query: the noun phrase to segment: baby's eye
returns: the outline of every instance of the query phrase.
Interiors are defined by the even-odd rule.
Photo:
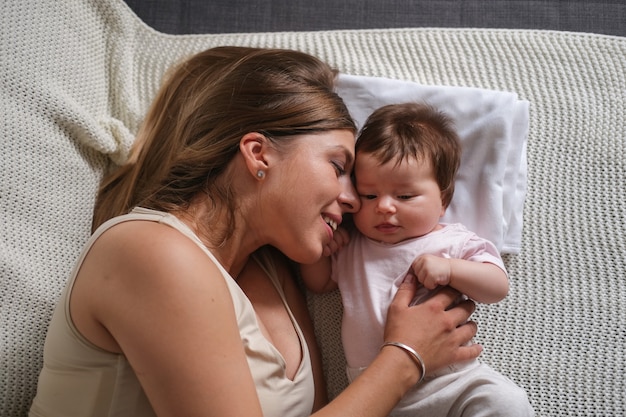
[[[412,195],[402,195],[398,196],[398,199],[403,200],[408,200],[412,198],[414,196]]]
[[[376,195],[370,194],[362,194],[359,196],[363,199],[368,200],[372,200],[376,198]]]

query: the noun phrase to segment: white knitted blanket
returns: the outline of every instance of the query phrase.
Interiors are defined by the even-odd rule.
[[[94,198],[98,182],[111,161],[123,162],[134,133],[165,69],[180,58],[207,47],[228,44],[293,48],[315,54],[348,74],[394,78],[430,85],[464,86],[514,92],[531,103],[528,143],[528,181],[521,254],[504,256],[512,281],[511,296],[497,306],[481,306],[476,316],[480,326],[478,340],[485,345],[484,360],[526,389],[539,416],[622,416],[626,414],[626,204],[626,39],[589,34],[510,30],[422,29],[172,36],[156,33],[141,23],[121,0],[62,1],[46,0],[13,0],[3,2],[0,28],[0,416],[26,416],[41,363],[42,346],[51,312],[72,266],[89,233]],[[308,298],[324,355],[324,363],[331,396],[337,395],[345,383],[339,335],[340,304],[336,292],[326,296]]]

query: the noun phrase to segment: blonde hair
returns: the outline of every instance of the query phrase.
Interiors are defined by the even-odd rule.
[[[460,165],[461,154],[462,150],[459,138],[452,126],[450,118],[442,112],[426,104],[410,102],[406,103],[387,105],[375,110],[368,118],[357,139],[356,146],[357,159],[360,152],[374,155],[382,165],[394,159],[398,163],[410,157],[431,163],[441,194],[444,207],[450,205],[454,192],[455,178]]]
[[[343,101],[334,91],[336,71],[315,57],[298,51],[240,47],[217,47],[196,54],[174,69],[160,90],[141,127],[127,163],[103,181],[97,199],[93,222],[93,229],[112,217],[126,213],[136,205],[168,212],[184,210],[198,193],[205,193],[217,206],[224,207],[229,211],[230,227],[233,223],[234,197],[229,180],[222,175],[231,160],[238,153],[240,137],[250,132],[258,132],[267,136],[276,147],[285,146],[300,134],[340,129],[357,130]]]

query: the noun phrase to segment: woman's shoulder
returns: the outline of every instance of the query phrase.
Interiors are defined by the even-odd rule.
[[[118,221],[110,225],[100,232],[97,241],[110,243],[113,247],[119,249],[127,247],[132,247],[136,249],[145,248],[157,249],[160,247],[174,247],[184,242],[189,240],[181,231],[166,223],[149,219],[135,218],[125,219],[121,217]]]
[[[209,266],[214,263],[192,239],[180,230],[166,223],[144,219],[127,219],[110,225],[99,233],[90,250],[90,257],[95,258],[107,269],[115,271],[121,276],[127,275],[139,279],[143,276],[149,275],[153,279],[159,276],[166,276],[174,270],[185,270],[191,267],[196,267],[210,271]]]

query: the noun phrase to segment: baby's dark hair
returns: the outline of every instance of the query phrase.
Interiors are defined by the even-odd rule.
[[[452,121],[446,114],[427,104],[411,102],[399,104],[386,105],[374,111],[367,120],[358,137],[356,144],[357,159],[359,153],[371,154],[378,159],[381,165],[393,160],[399,163],[409,158],[414,158],[419,161],[429,161],[433,167],[436,180],[440,188],[444,207],[449,205],[454,192],[454,182],[460,163],[462,149],[458,135],[452,126]]]

